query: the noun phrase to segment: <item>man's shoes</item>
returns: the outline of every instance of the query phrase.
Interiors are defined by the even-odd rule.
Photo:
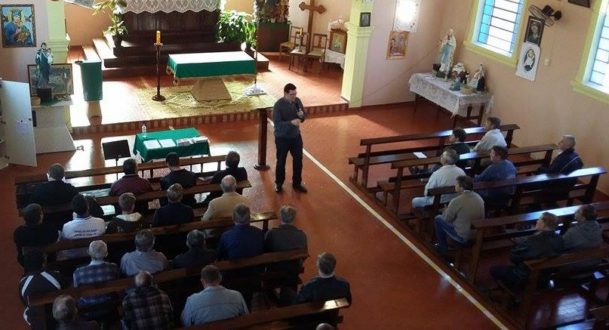
[[[309,191],[301,184],[297,184],[299,185],[293,185],[293,189],[299,192],[303,193],[307,193]]]
[[[283,190],[282,185],[278,184],[275,184],[275,192],[279,193],[283,192]]]

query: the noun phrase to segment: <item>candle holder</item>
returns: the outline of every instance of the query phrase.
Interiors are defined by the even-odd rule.
[[[154,45],[156,49],[156,64],[157,84],[157,93],[152,98],[152,100],[160,102],[165,100],[166,98],[162,95],[160,93],[160,73],[161,75],[160,66],[160,51],[163,44],[159,42],[158,42],[154,44]]]

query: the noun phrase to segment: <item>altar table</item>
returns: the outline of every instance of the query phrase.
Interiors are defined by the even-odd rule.
[[[165,159],[166,155],[171,152],[176,152],[180,157],[184,157],[198,155],[210,155],[210,149],[208,140],[202,142],[185,145],[178,145],[178,140],[188,138],[201,137],[200,133],[194,128],[186,128],[184,129],[179,129],[142,133],[136,134],[133,151],[134,154],[139,153],[141,158],[145,162],[155,159]],[[175,146],[169,147],[152,148],[152,149],[147,148],[144,141],[153,140],[164,140],[169,139],[175,143]]]

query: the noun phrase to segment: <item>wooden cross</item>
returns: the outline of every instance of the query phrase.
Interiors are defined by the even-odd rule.
[[[309,10],[308,24],[308,28],[307,32],[311,35],[312,34],[313,16],[316,11],[320,14],[324,13],[327,9],[322,5],[316,6],[315,4],[315,0],[310,0],[310,5],[307,5],[304,1],[299,4],[299,7],[302,11]]]

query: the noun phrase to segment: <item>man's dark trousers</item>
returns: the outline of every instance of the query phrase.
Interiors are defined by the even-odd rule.
[[[275,142],[277,151],[276,155],[277,159],[276,172],[276,178],[275,183],[280,186],[285,182],[285,165],[288,152],[290,152],[293,159],[293,171],[292,184],[296,186],[301,185],[302,181],[302,175],[301,177],[302,170],[303,142],[300,133],[297,137],[291,138],[285,138],[275,137]]]

